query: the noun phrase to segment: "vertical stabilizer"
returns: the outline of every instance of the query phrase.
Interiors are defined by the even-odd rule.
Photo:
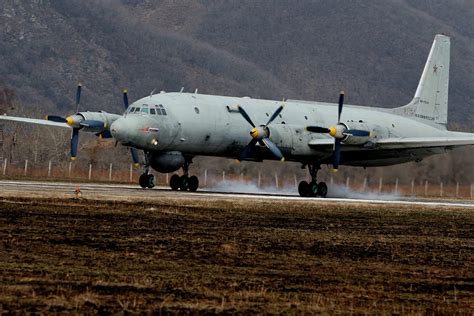
[[[446,128],[447,124],[448,108],[449,73],[450,59],[450,37],[441,34],[436,35],[426,63],[413,100],[407,105],[400,108],[394,109],[394,112],[400,115],[413,117],[421,121],[436,123],[437,126]]]

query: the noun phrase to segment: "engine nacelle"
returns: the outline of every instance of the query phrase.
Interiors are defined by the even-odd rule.
[[[181,168],[185,164],[185,159],[181,152],[175,151],[169,151],[171,152],[159,153],[150,153],[149,158],[150,166],[155,170],[161,173],[168,173],[173,172]]]
[[[341,140],[344,144],[357,145],[362,145],[370,141],[371,137],[370,135],[368,136],[356,136],[352,135],[346,131],[354,130],[369,131],[370,131],[367,125],[368,124],[351,122],[352,123],[340,123],[342,124],[346,127],[345,131],[343,133],[345,137]]]
[[[108,113],[104,111],[92,112],[87,111],[85,112],[80,112],[73,115],[69,116],[66,120],[69,125],[74,128],[80,128],[84,131],[94,133],[101,133],[109,131],[111,124],[117,119],[122,116],[116,114]]]

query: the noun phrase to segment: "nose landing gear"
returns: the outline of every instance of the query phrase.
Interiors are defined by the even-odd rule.
[[[301,181],[298,186],[298,192],[301,197],[326,197],[328,190],[327,186],[325,182],[317,182],[317,173],[321,168],[319,164],[308,164],[307,166],[312,179],[309,183],[306,181]]]
[[[148,160],[148,155],[149,154],[145,153],[145,166],[143,174],[139,176],[139,185],[143,188],[153,188],[155,185],[155,179],[154,175],[149,173],[150,169],[149,158]]]

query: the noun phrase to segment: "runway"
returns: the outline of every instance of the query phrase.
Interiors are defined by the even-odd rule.
[[[434,207],[453,207],[474,209],[474,202],[471,200],[452,200],[440,199],[432,200],[398,197],[389,200],[381,199],[330,198],[304,198],[286,193],[279,194],[263,192],[255,193],[217,192],[211,189],[206,190],[205,188],[196,192],[189,192],[173,191],[166,187],[156,187],[153,189],[142,189],[136,185],[120,184],[96,183],[63,182],[27,181],[17,180],[2,180],[0,183],[0,197],[6,197],[10,196],[21,197],[68,198],[75,198],[74,192],[76,188],[80,188],[82,198],[89,199],[101,199],[115,201],[136,201],[140,200],[149,201],[180,197],[184,200],[188,199],[227,200],[244,200],[279,201],[293,201],[322,204],[323,203],[398,205]]]

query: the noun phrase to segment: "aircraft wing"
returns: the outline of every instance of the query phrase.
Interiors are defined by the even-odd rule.
[[[67,128],[71,128],[68,124],[64,123],[57,122],[41,119],[26,118],[22,117],[17,117],[4,115],[0,115],[0,120],[13,121],[23,122],[28,123],[51,126]]]
[[[376,142],[374,147],[381,149],[396,149],[419,148],[448,147],[454,147],[470,145],[474,145],[474,134],[466,133],[457,133],[455,134],[462,134],[458,136],[440,137],[433,137],[395,138],[391,138],[381,139]]]

